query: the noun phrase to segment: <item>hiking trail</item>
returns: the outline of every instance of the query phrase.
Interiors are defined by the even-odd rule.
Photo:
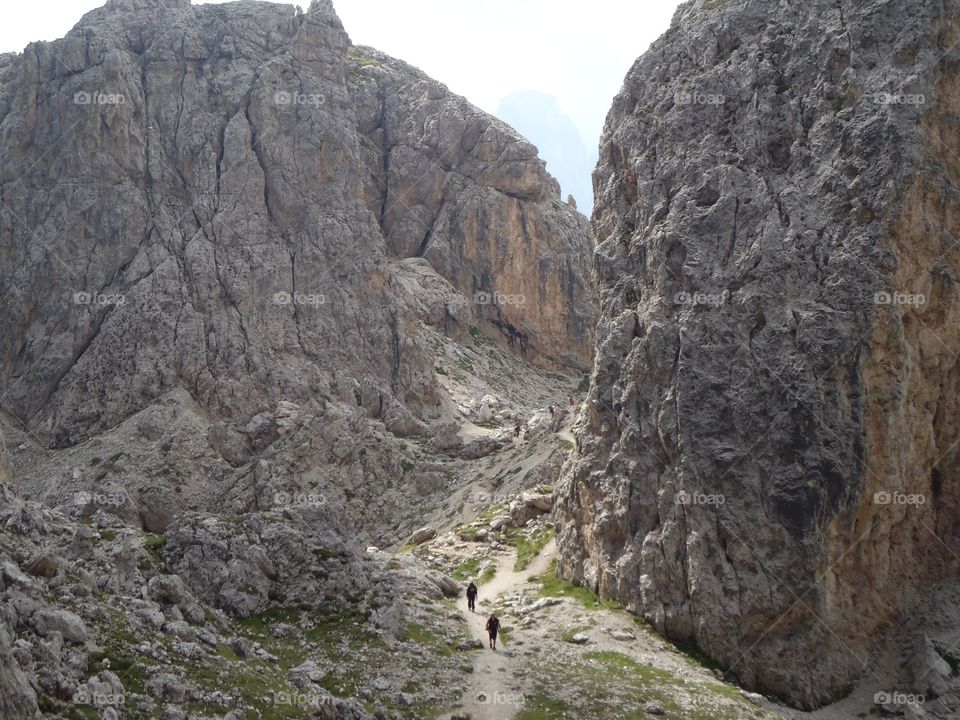
[[[473,720],[508,720],[516,715],[522,707],[522,680],[517,674],[522,661],[513,647],[524,630],[514,625],[508,625],[501,613],[501,621],[508,632],[507,642],[499,638],[496,651],[489,650],[486,621],[498,599],[529,587],[528,579],[547,572],[556,553],[556,543],[552,539],[524,571],[514,570],[515,554],[497,557],[496,573],[492,579],[479,586],[477,612],[464,611],[468,624],[470,637],[483,642],[483,649],[476,652],[473,673],[460,701],[460,708],[441,717],[450,718],[467,715]]]

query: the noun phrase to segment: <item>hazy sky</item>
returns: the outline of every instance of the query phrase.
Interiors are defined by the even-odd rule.
[[[414,64],[488,112],[496,111],[500,98],[515,90],[534,89],[553,94],[577,126],[589,147],[595,147],[609,103],[634,59],[666,29],[679,0],[333,0],[338,13],[354,43],[370,45]],[[100,0],[37,0],[33,2],[5,2],[0,27],[0,51],[20,51],[31,41],[61,38],[85,12],[104,3]],[[304,8],[310,0],[300,0]]]

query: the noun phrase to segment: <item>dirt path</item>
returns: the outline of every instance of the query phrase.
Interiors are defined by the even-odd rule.
[[[498,558],[496,575],[488,582],[480,586],[477,613],[466,612],[470,636],[483,642],[484,648],[477,653],[470,681],[460,700],[461,709],[442,717],[446,718],[467,715],[473,720],[508,720],[514,717],[522,706],[522,701],[518,701],[522,694],[521,680],[515,675],[519,662],[508,644],[499,642],[497,651],[488,650],[488,640],[485,625],[491,608],[501,596],[508,595],[528,586],[528,578],[546,572],[556,552],[555,542],[551,541],[526,569],[518,572],[514,570],[515,556],[511,554]]]

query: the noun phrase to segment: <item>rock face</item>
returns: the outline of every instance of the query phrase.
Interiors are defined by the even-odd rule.
[[[8,452],[2,434],[0,434],[0,484],[13,485],[13,472]]]
[[[595,310],[587,269],[592,242],[585,220],[559,200],[559,189],[528,141],[410,66],[369,49],[352,45],[328,1],[314,1],[306,14],[291,6],[252,2],[192,7],[185,0],[115,0],[88,14],[64,39],[0,57],[0,127],[4,193],[0,225],[0,293],[11,310],[0,317],[2,405],[56,447],[68,447],[113,426],[178,387],[187,390],[200,411],[231,425],[212,438],[231,460],[242,461],[246,451],[231,433],[245,432],[254,451],[283,428],[258,422],[286,401],[356,396],[370,417],[390,416],[395,427],[409,433],[433,418],[439,398],[429,349],[416,332],[422,300],[406,280],[409,261],[429,262],[429,273],[465,294],[468,303],[439,314],[450,332],[476,331],[544,367],[583,369],[589,365]]]
[[[958,531],[957,443],[960,330],[958,211],[960,75],[953,46],[960,9],[956,2],[718,2],[698,0],[681,5],[668,32],[632,67],[608,117],[594,183],[598,201],[593,220],[598,243],[595,259],[601,298],[594,375],[575,454],[557,490],[561,573],[618,599],[672,637],[693,642],[744,681],[802,706],[816,706],[843,693],[863,669],[863,659],[888,623],[914,608],[919,593],[954,572]]]

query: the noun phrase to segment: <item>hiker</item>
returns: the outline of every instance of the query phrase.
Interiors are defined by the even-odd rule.
[[[515,421],[514,428],[515,438],[519,437],[521,430],[521,422],[519,418],[518,417]]]
[[[491,613],[486,624],[486,628],[489,635],[489,645],[492,650],[496,651],[496,641],[500,628],[500,622],[495,613]]]
[[[569,399],[569,403],[570,407],[574,407],[575,406],[575,402],[573,397],[571,396]]]
[[[475,612],[476,600],[478,593],[478,589],[476,585],[471,581],[467,588],[466,593],[468,604],[468,609],[473,612]]]
[[[555,413],[555,409],[553,404],[549,405],[549,412],[552,417]]]

